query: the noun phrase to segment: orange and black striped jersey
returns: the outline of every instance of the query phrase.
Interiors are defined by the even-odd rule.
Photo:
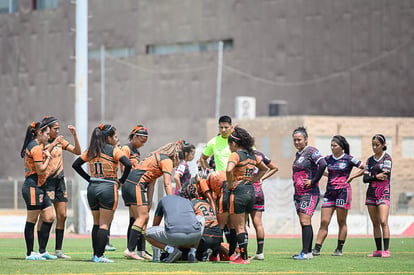
[[[134,148],[130,145],[132,144],[127,144],[123,146],[122,146],[121,150],[122,150],[131,162],[132,166],[132,169],[134,169],[138,168],[138,165],[140,161],[141,157],[139,150],[136,148]]]
[[[121,157],[125,156],[125,154],[122,150],[115,146],[109,144],[105,144],[103,149],[99,156],[92,159],[88,159],[87,154],[88,150],[84,151],[84,153],[80,156],[84,162],[89,162],[90,170],[91,177],[100,178],[117,181],[117,169],[119,161]]]
[[[194,210],[197,216],[198,215],[204,217],[205,221],[205,230],[207,229],[211,229],[214,227],[218,226],[218,221],[215,213],[213,209],[210,204],[206,201],[204,200],[195,199],[191,200]]]
[[[210,190],[213,194],[214,198],[215,197],[220,194],[221,194],[222,190],[223,184],[225,184],[226,178],[226,172],[224,171],[214,171],[214,172],[208,175],[206,179],[201,179],[200,182],[200,189],[203,195],[204,194]]]
[[[35,163],[43,163],[45,160],[44,153],[43,155],[44,146],[39,144],[36,140],[32,140],[28,145],[25,152],[25,178],[38,173],[36,171]],[[40,186],[44,184],[46,180],[46,174],[42,174],[44,175],[38,175],[38,186]]]
[[[62,151],[67,149],[70,144],[67,140],[63,139],[62,142],[53,147],[52,151],[51,152],[51,156],[52,158],[49,163],[46,172],[47,178],[60,178],[64,176],[63,169],[63,160]],[[45,146],[45,150],[48,150],[53,140],[49,140],[47,144]]]
[[[165,173],[171,175],[173,170],[173,163],[171,159],[165,154],[153,153],[144,160],[139,164],[137,169],[145,171],[139,182],[146,183],[150,183]]]
[[[263,161],[257,157],[254,152],[250,152],[246,150],[241,150],[232,153],[229,158],[228,163],[232,162],[236,165],[233,170],[233,179],[236,183],[236,181],[251,181],[254,175],[255,167]]]

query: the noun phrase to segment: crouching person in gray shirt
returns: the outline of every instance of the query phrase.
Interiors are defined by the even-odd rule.
[[[184,198],[179,195],[169,195],[162,198],[158,203],[153,222],[153,226],[147,229],[146,234],[146,240],[155,247],[165,250],[168,254],[168,256],[164,262],[172,263],[178,260],[182,256],[182,252],[178,247],[186,248],[190,248],[188,255],[188,262],[192,263],[196,262],[196,251],[204,229],[204,218],[196,215],[191,203],[188,199]],[[164,226],[159,226],[163,217],[164,219]],[[194,190],[186,190],[183,192],[197,192]]]

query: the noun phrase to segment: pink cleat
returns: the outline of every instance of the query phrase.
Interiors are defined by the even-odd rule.
[[[382,251],[380,250],[376,250],[378,251],[374,251],[372,254],[366,255],[369,257],[382,257]]]
[[[391,257],[389,250],[388,249],[382,252],[382,257],[389,258],[387,257]]]

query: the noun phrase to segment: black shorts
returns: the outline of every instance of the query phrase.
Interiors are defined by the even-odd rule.
[[[22,195],[25,201],[27,208],[27,210],[42,210],[46,208],[51,206],[52,204],[49,198],[46,194],[46,192],[44,188],[40,187],[38,187],[37,182],[38,182],[37,177],[37,175],[33,175],[27,178],[26,178],[23,184],[22,189]]]
[[[255,200],[255,192],[253,187],[252,184],[245,184],[241,181],[236,187],[230,194],[230,199],[229,204],[230,208],[229,210],[230,214],[231,214],[251,213],[253,211],[253,207]]]
[[[122,188],[122,197],[126,206],[135,205],[140,206],[144,205],[148,205],[147,192],[147,184],[143,183],[134,183],[127,180],[123,185]]]
[[[220,213],[229,212],[229,206],[230,192],[227,188],[227,185],[224,185],[224,186],[221,193],[217,198],[217,204],[218,210],[217,208],[217,213]]]
[[[46,192],[48,196],[53,203],[56,202],[68,202],[66,185],[64,177],[59,177],[61,178],[55,178],[47,179],[45,186]]]
[[[116,210],[118,202],[118,187],[116,181],[102,180],[94,180],[89,183],[87,190],[87,197],[89,206],[91,210],[98,210],[102,208],[110,210]]]

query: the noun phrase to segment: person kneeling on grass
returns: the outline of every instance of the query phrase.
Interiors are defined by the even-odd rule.
[[[196,251],[204,229],[204,218],[196,215],[190,201],[178,195],[169,195],[162,198],[159,202],[156,209],[152,227],[148,228],[146,232],[146,240],[155,247],[165,250],[168,254],[168,256],[165,260],[166,263],[172,263],[178,260],[182,255],[182,251],[177,247],[190,248],[188,255],[188,262],[192,263],[197,262],[196,257]],[[164,217],[164,226],[159,226],[163,217]]]

